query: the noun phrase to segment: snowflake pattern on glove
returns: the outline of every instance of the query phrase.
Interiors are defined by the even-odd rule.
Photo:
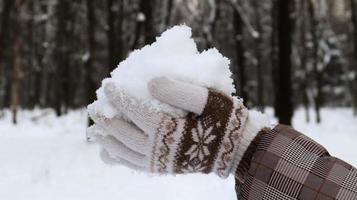
[[[195,144],[193,144],[189,150],[185,153],[185,155],[189,155],[191,160],[195,158],[197,158],[201,161],[203,161],[204,157],[209,156],[210,154],[208,147],[208,146],[216,137],[215,135],[211,135],[211,134],[213,127],[209,127],[207,130],[203,129],[202,124],[198,122],[198,127],[192,130],[192,139]]]
[[[232,136],[241,135],[242,129],[242,120],[246,120],[246,109],[240,100],[233,99],[218,92],[210,91],[208,97],[206,106],[201,115],[190,113],[186,118],[172,119],[168,118],[164,119],[158,131],[157,145],[155,146],[154,159],[152,163],[153,170],[163,173],[189,173],[196,172],[209,173],[215,170],[221,176],[227,176],[232,159],[226,158],[232,158],[240,139]],[[232,125],[236,126],[234,130],[228,128]],[[237,110],[242,111],[237,113]]]

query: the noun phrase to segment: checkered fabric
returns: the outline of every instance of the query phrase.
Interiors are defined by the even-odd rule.
[[[350,200],[357,199],[357,169],[337,158],[330,156],[326,149],[308,137],[287,126],[279,125],[271,130],[262,130],[251,143],[236,171],[236,188],[238,199],[249,199],[256,200],[265,199],[270,200],[274,199],[289,200],[303,199],[306,200],[330,200],[334,199],[341,200]]]

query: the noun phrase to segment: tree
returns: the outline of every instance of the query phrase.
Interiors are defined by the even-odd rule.
[[[107,76],[126,56],[128,52],[154,41],[159,29],[161,31],[174,24],[186,24],[192,28],[192,36],[200,50],[214,46],[224,55],[233,61],[231,66],[235,86],[247,105],[263,110],[264,106],[274,106],[276,115],[282,123],[290,123],[294,106],[303,105],[307,112],[312,105],[317,114],[316,122],[321,120],[320,111],[323,105],[347,106],[353,103],[357,116],[357,39],[356,0],[337,1],[317,0],[288,1],[276,0],[262,2],[239,0],[215,0],[201,1],[155,0],[151,1],[143,0],[130,1],[124,0],[105,0],[104,4],[93,1],[81,0],[27,1],[21,12],[21,20],[16,22],[15,0],[2,0],[0,4],[0,108],[9,108],[17,104],[23,108],[44,107],[54,108],[58,116],[70,109],[85,106],[94,99],[97,82]],[[352,9],[350,13],[344,12],[344,8]],[[19,21],[21,25],[21,32],[17,31]]]
[[[5,55],[5,42],[8,36],[9,28],[10,16],[14,0],[5,0],[3,3],[3,7],[2,11],[0,29],[0,108],[5,107],[6,103],[5,104],[6,100],[7,86],[9,86],[10,85],[7,80],[5,76],[7,72],[6,68],[2,66],[5,64],[3,57],[4,59]]]
[[[201,21],[202,25],[202,35],[204,39],[204,45],[205,49],[211,48],[214,46],[215,32],[217,20],[219,17],[220,11],[220,7],[219,3],[221,3],[217,0],[212,0],[208,1],[208,7],[209,7],[207,12],[208,14],[201,15],[198,21]]]
[[[314,96],[314,104],[316,115],[316,121],[319,123],[321,120],[320,112],[320,108],[322,104],[322,76],[319,69],[318,64],[319,66],[319,57],[318,53],[319,49],[319,42],[317,29],[318,27],[318,21],[316,18],[315,10],[313,0],[309,0],[308,3],[308,8],[310,17],[311,31],[311,38],[313,46],[312,55],[314,72],[316,84],[316,93]]]
[[[110,69],[110,70],[114,69],[116,64],[118,64],[114,61],[116,61],[115,56],[116,58],[116,43],[115,24],[115,11],[113,7],[113,0],[107,0],[107,13],[108,11],[107,18],[107,22],[108,28],[107,32],[108,44],[108,61]]]
[[[291,20],[290,16],[292,0],[277,0],[277,6],[278,18],[277,23],[278,45],[278,59],[277,83],[275,91],[275,98],[276,106],[275,111],[280,123],[290,125],[293,113],[292,95],[291,72],[291,47],[292,41],[291,37],[292,33],[291,29]],[[271,12],[275,12],[274,10]]]
[[[354,59],[355,57],[354,63],[355,61],[354,66],[354,87],[353,91],[352,91],[354,99],[353,100],[354,110],[354,114],[357,115],[357,4],[356,0],[350,0],[351,6],[351,19],[353,27],[353,31],[354,47]]]
[[[115,1],[111,0],[107,0],[107,13],[108,11],[107,19],[108,31],[107,29],[108,47],[108,57],[109,69],[111,72],[124,57],[123,42],[123,34],[124,2],[123,0]]]
[[[73,20],[72,1],[68,0],[62,0],[57,3],[56,9],[56,13],[57,23],[55,36],[55,40],[56,48],[54,49],[55,71],[54,77],[59,77],[54,83],[55,95],[52,97],[54,102],[54,106],[58,117],[64,112],[66,112],[69,105],[71,101],[71,87],[70,70],[72,61],[71,58],[73,45]]]
[[[278,118],[278,113],[279,107],[277,99],[276,101],[278,90],[278,69],[279,71],[278,62],[278,30],[277,24],[278,18],[277,10],[278,6],[278,0],[272,0],[271,11],[271,34],[270,38],[271,48],[270,52],[272,73],[271,77],[274,93],[274,99],[273,104],[275,112],[274,114],[276,118],[277,116]]]
[[[21,11],[24,1],[25,0],[16,0],[15,3],[15,32],[13,50],[13,70],[12,75],[13,73],[12,84],[12,92],[11,105],[13,116],[12,120],[15,125],[17,122],[17,114],[18,108],[20,104],[20,92],[21,70],[21,54],[22,44],[21,33],[22,29],[21,20]]]
[[[86,63],[86,70],[85,74],[86,86],[86,94],[87,104],[91,103],[95,100],[96,96],[95,92],[97,87],[96,84],[94,76],[95,76],[95,68],[94,64],[96,56],[96,51],[95,30],[95,16],[93,2],[92,0],[86,0],[87,14],[87,28],[88,42],[89,56]],[[90,126],[93,122],[89,118],[89,124]]]
[[[236,8],[234,8],[233,15],[233,23],[234,37],[235,43],[236,63],[235,70],[233,70],[236,77],[234,80],[234,83],[236,88],[240,88],[240,94],[241,96],[244,100],[246,104],[249,102],[248,96],[246,85],[245,63],[245,54],[244,56],[245,51],[243,43],[244,39],[243,26],[243,21],[239,12]]]
[[[256,63],[257,73],[256,71],[257,78],[256,76],[257,82],[257,105],[259,109],[259,110],[264,111],[265,104],[264,101],[264,94],[263,71],[263,67],[261,62],[262,60],[262,56],[263,48],[261,47],[263,42],[263,30],[262,25],[260,21],[261,17],[259,4],[257,1],[253,1],[253,5],[255,16],[255,22],[257,30],[259,34],[259,36],[255,38],[255,47]]]
[[[308,90],[309,90],[308,85],[309,80],[308,79],[308,71],[307,67],[308,61],[308,53],[307,40],[306,36],[307,34],[306,25],[307,27],[306,18],[306,0],[301,0],[300,3],[299,15],[300,17],[300,39],[300,43],[299,50],[300,68],[302,75],[300,87],[301,92],[302,96],[302,104],[304,105],[305,111],[306,117],[305,115],[306,121],[306,122],[310,122],[309,107],[309,100],[308,95],[309,97]]]
[[[135,33],[133,42],[131,46],[132,50],[138,47],[140,40],[141,36],[143,39],[144,44],[148,44],[152,43],[155,39],[156,35],[156,31],[154,19],[153,13],[154,15],[154,9],[156,4],[156,0],[146,1],[148,0],[140,0],[139,8],[139,12],[137,14]]]
[[[170,25],[172,10],[174,2],[174,0],[167,0],[166,13],[164,24],[166,27]]]

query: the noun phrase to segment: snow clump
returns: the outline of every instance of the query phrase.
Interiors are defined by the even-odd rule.
[[[129,54],[128,58],[121,62],[116,69],[111,72],[111,77],[103,80],[102,85],[97,91],[97,100],[87,107],[93,109],[108,118],[112,118],[117,115],[121,115],[110,104],[103,91],[103,87],[107,81],[114,81],[118,87],[130,95],[135,97],[142,102],[157,110],[165,112],[175,116],[182,116],[187,113],[157,100],[150,95],[147,84],[152,78],[163,76],[207,87],[213,88],[229,95],[235,91],[231,77],[231,72],[229,69],[230,60],[219,53],[218,49],[212,48],[199,53],[196,43],[192,38],[191,28],[185,25],[179,25],[171,28],[162,33],[161,37],[157,37],[155,42],[140,49],[134,51]]]

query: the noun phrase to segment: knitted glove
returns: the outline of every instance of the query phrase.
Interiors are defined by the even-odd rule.
[[[118,117],[108,119],[90,110],[89,114],[96,124],[88,129],[88,135],[103,147],[101,154],[103,160],[108,163],[117,163],[125,165],[131,168],[163,174],[176,174],[197,172],[208,173],[213,172],[222,177],[226,177],[231,173],[233,173],[249,144],[256,134],[242,136],[248,114],[247,110],[243,105],[241,99],[225,95],[217,91],[178,81],[161,77],[150,80],[148,87],[152,96],[158,100],[189,112],[188,116],[181,118],[172,116],[154,109],[131,96],[110,81],[104,87],[105,94],[114,107],[132,122],[129,122]],[[251,130],[251,125],[247,128]]]

